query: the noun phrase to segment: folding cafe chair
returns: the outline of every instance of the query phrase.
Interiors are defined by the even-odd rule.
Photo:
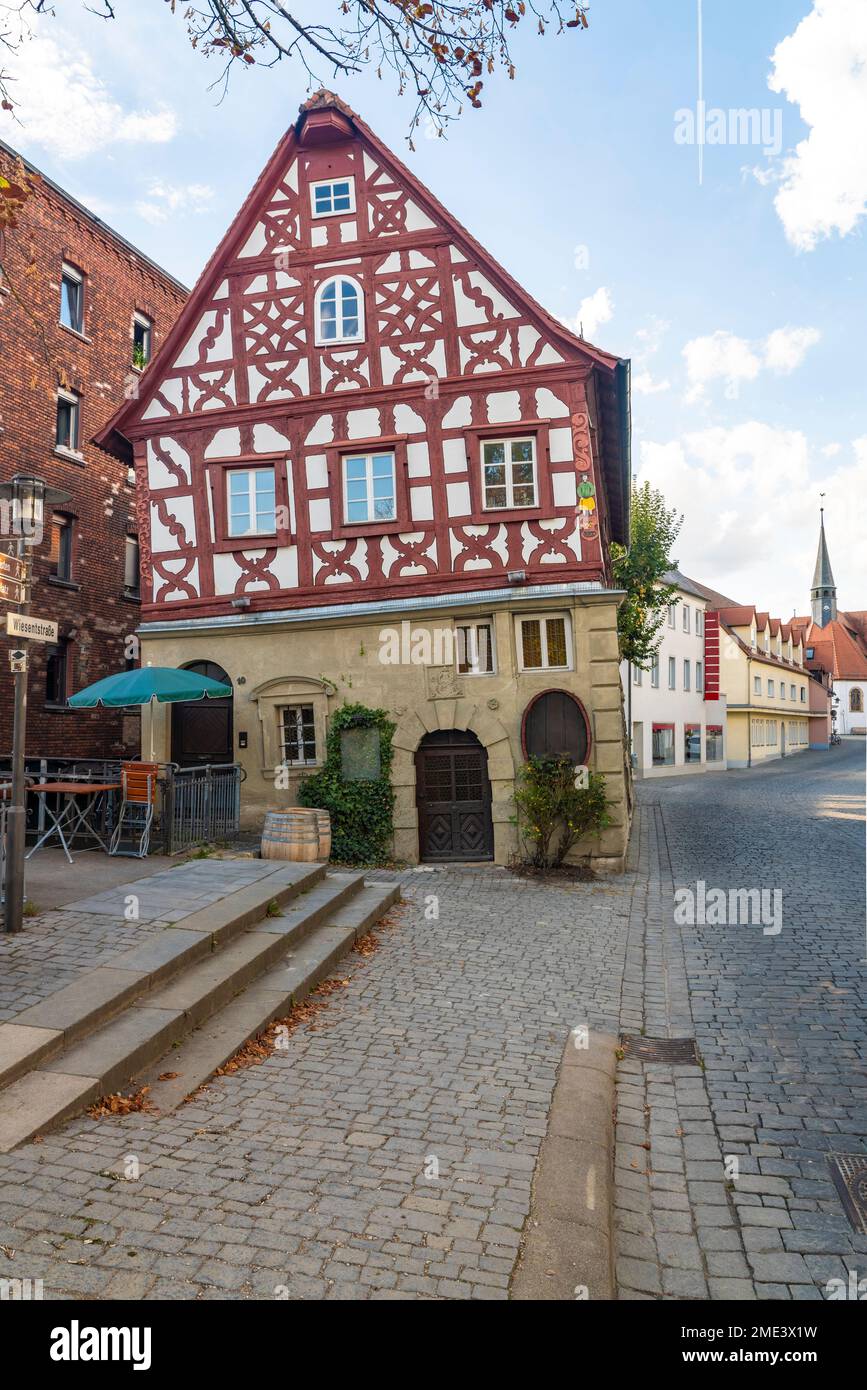
[[[109,855],[146,858],[148,852],[151,826],[153,821],[159,765],[155,763],[127,762],[121,764],[121,801],[117,822],[110,842]],[[127,847],[120,848],[126,833],[128,841]]]

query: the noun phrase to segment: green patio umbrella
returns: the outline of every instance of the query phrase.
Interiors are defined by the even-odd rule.
[[[191,671],[172,668],[147,666],[126,671],[104,678],[69,697],[69,705],[76,708],[91,708],[100,706],[113,708],[156,703],[169,703],[228,697],[233,693],[230,686]],[[151,720],[151,760],[153,757],[153,724]]]

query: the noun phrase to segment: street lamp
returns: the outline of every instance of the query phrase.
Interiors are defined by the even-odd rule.
[[[0,483],[0,498],[5,504],[2,511],[2,534],[14,541],[14,550],[3,557],[4,584],[20,615],[28,615],[32,570],[32,549],[43,540],[45,509],[69,500],[69,492],[48,487],[43,479],[30,474],[17,474],[8,482]],[[19,655],[14,664],[14,719],[10,803],[7,808],[7,825],[4,897],[4,932],[13,933],[22,930],[24,895],[24,867],[26,820],[25,755],[29,641],[20,635],[16,640]]]

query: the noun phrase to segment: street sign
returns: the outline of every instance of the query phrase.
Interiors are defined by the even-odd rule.
[[[0,600],[11,603],[20,603],[24,599],[26,587],[23,583],[8,580],[4,578],[0,578]]]
[[[15,582],[23,582],[26,576],[27,568],[26,562],[4,552],[0,552],[0,579],[6,579]]]
[[[33,616],[13,613],[6,613],[6,631],[8,636],[31,639],[39,642],[54,643],[58,642],[58,622]]]

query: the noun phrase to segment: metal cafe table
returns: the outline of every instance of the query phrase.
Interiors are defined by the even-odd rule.
[[[27,860],[51,838],[58,838],[71,865],[73,862],[69,847],[77,834],[83,832],[97,841],[107,853],[108,847],[93,823],[96,813],[101,811],[109,794],[120,789],[120,782],[58,781],[32,784],[26,791],[39,798],[44,817],[50,824],[26,855]],[[52,794],[63,797],[59,809],[55,812],[46,799]]]

